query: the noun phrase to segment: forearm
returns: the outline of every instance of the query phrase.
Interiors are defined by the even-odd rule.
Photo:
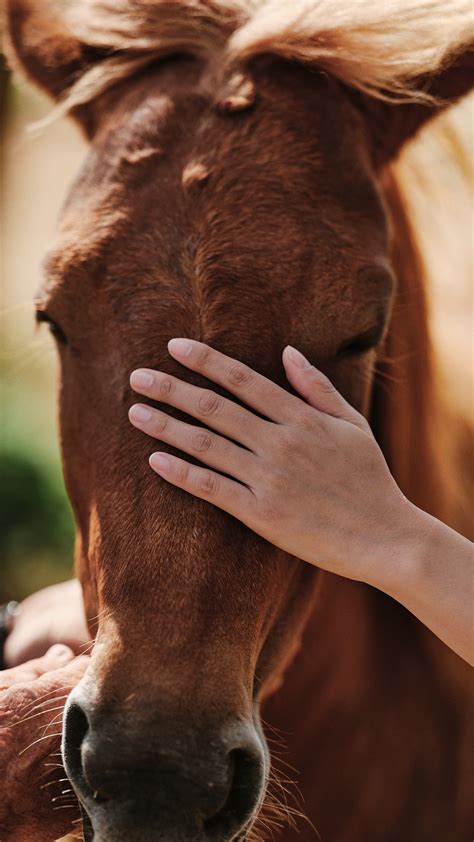
[[[402,604],[456,653],[472,665],[474,660],[474,619],[473,614],[474,592],[474,549],[472,543],[444,524],[413,506],[405,524],[403,538],[397,542],[398,557],[388,568],[388,574],[382,565],[378,566],[379,573],[371,583],[384,591]]]

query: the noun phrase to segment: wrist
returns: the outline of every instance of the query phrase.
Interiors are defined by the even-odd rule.
[[[422,578],[436,520],[405,498],[403,498],[388,530],[384,541],[379,544],[377,556],[366,582],[399,601],[404,602],[405,594],[413,594]]]

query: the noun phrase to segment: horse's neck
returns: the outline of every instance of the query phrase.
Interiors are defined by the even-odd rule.
[[[286,718],[289,709],[294,710],[296,723],[301,719],[294,705],[302,705],[300,714],[309,717],[315,727],[324,717],[328,707],[335,706],[339,710],[345,709],[350,718],[363,710],[376,712],[376,707],[366,707],[377,700],[385,700],[381,710],[386,713],[392,703],[395,710],[403,701],[404,691],[413,698],[415,712],[417,694],[430,697],[430,705],[442,696],[444,702],[456,704],[462,709],[472,688],[472,673],[468,665],[453,653],[400,604],[370,586],[320,571],[321,583],[313,611],[305,630],[301,646],[285,677],[284,684],[273,699],[269,700],[268,707]],[[431,695],[436,686],[437,694]]]
[[[469,803],[469,749],[470,737],[469,668],[399,605],[370,587],[324,573],[319,599],[306,630],[303,645],[286,676],[284,685],[267,705],[263,716],[280,731],[289,753],[283,757],[297,770],[296,779],[304,797],[305,811],[325,839],[336,839],[340,842],[364,842],[368,839],[438,840],[452,838],[452,827],[467,831]],[[300,842],[316,838],[302,823]],[[284,842],[294,842],[289,831]]]

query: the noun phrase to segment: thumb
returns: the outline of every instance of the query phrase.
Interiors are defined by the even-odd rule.
[[[350,422],[359,426],[366,427],[367,422],[342,396],[327,377],[307,360],[301,352],[291,346],[287,346],[283,352],[283,362],[288,381],[293,387],[306,401],[310,405],[317,409],[330,415]]]

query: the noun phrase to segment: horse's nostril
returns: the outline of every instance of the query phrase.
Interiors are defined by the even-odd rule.
[[[228,796],[224,806],[213,816],[205,821],[205,830],[210,833],[217,834],[231,833],[244,824],[252,815],[257,803],[262,783],[262,773],[261,760],[251,752],[243,749],[235,749],[229,753],[229,760],[232,766],[233,774]]]
[[[72,702],[66,712],[64,728],[63,757],[66,771],[71,782],[74,786],[78,794],[97,804],[101,804],[108,800],[110,796],[104,794],[103,775],[98,775],[101,779],[100,793],[97,789],[97,783],[91,779],[90,759],[94,752],[88,744],[91,736],[91,729],[89,720],[83,708],[76,702]]]
[[[64,727],[64,734],[63,751],[65,766],[68,776],[73,784],[81,791],[88,789],[87,783],[85,779],[82,758],[82,747],[89,730],[89,723],[86,715],[81,707],[75,702],[70,704],[66,712]]]

